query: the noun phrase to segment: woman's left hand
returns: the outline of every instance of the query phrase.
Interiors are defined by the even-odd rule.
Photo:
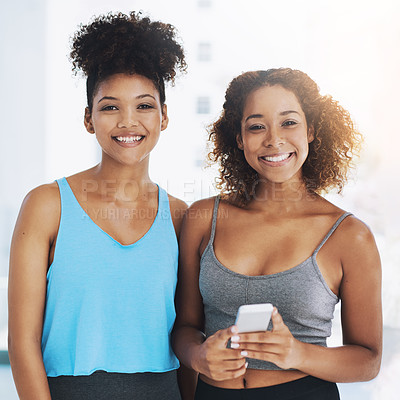
[[[295,368],[300,363],[301,346],[301,342],[295,339],[284,322],[275,306],[272,315],[272,320],[273,328],[271,331],[246,333],[239,333],[239,339],[232,343],[238,343],[239,347],[233,345],[232,347],[240,349],[245,357],[257,359],[271,362],[284,369]],[[236,337],[231,338],[236,340]]]

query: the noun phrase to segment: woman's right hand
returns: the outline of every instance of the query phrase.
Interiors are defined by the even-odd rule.
[[[213,380],[218,381],[228,380],[237,378],[245,374],[247,366],[247,363],[245,357],[241,355],[241,351],[227,347],[228,340],[237,335],[237,328],[233,326],[226,329],[217,331],[215,334],[209,337],[200,345],[199,345],[193,365],[198,372]]]

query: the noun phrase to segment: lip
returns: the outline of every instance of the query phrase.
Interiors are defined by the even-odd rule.
[[[262,164],[274,167],[278,167],[283,166],[289,163],[294,156],[295,152],[288,152],[284,153],[280,153],[268,155],[264,155],[259,157],[258,158]]]
[[[145,139],[145,135],[140,134],[136,133],[126,134],[128,133],[123,133],[118,135],[112,136],[113,141],[115,141],[119,146],[124,147],[130,148],[139,146],[143,141]],[[142,138],[138,140],[138,137]]]

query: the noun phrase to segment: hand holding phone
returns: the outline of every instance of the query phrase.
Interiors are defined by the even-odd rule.
[[[237,315],[235,324],[238,329],[238,333],[265,331],[267,330],[273,309],[272,304],[268,303],[263,303],[261,304],[255,304],[243,305],[239,307]]]

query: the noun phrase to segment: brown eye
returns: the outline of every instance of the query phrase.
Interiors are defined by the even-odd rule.
[[[113,111],[118,109],[117,107],[112,105],[107,105],[109,106],[106,106],[102,108],[101,107],[101,111]]]
[[[250,125],[249,130],[255,131],[260,130],[264,128],[264,126],[259,124],[255,124],[251,126]]]
[[[148,104],[142,104],[138,106],[138,109],[146,110],[149,109],[153,109],[154,107],[152,105]]]
[[[290,121],[286,121],[281,125],[284,126],[290,126],[297,125],[297,122],[292,120],[288,120]]]

